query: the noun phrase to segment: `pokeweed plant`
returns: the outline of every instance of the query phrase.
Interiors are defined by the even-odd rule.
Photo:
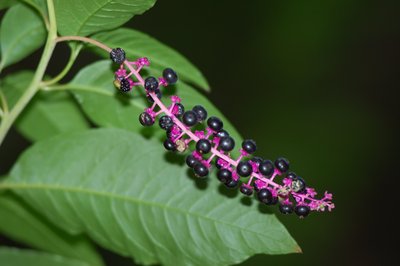
[[[184,265],[226,265],[238,263],[255,254],[283,254],[302,251],[275,215],[261,212],[256,204],[245,206],[238,197],[226,197],[217,180],[230,190],[237,187],[246,196],[255,195],[262,205],[278,205],[282,214],[296,213],[302,219],[312,211],[333,210],[332,195],[326,191],[319,200],[313,188],[306,186],[305,180],[289,169],[289,161],[282,157],[273,161],[254,156],[257,146],[254,140],[241,138],[233,127],[214,106],[191,86],[208,89],[208,84],[201,72],[179,53],[148,36],[135,30],[119,27],[135,15],[142,13],[154,5],[155,0],[87,0],[27,0],[23,1],[3,1],[0,8],[9,7],[1,23],[1,69],[16,63],[44,44],[42,55],[35,71],[26,70],[10,74],[1,79],[0,144],[12,125],[34,143],[23,154],[0,184],[0,232],[36,249],[30,251],[0,247],[0,261],[7,261],[8,265],[30,264],[35,265],[104,265],[93,243],[143,264]],[[44,76],[56,45],[61,42],[70,42],[71,56],[63,70],[55,77]],[[60,83],[71,68],[83,48],[106,58],[85,67],[69,82]],[[166,132],[163,144],[166,150],[182,153],[192,150],[182,161],[178,154],[172,158],[159,149],[158,138],[161,130],[143,129],[138,125],[149,127],[156,123]],[[216,167],[216,180],[207,180],[213,163]],[[185,163],[193,169],[194,177],[181,166]],[[242,143],[238,153],[234,151],[235,143]],[[198,188],[198,180],[206,184],[205,189]],[[88,118],[96,128],[89,127]]]

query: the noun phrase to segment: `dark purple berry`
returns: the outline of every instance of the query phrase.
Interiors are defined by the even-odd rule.
[[[177,150],[176,149],[176,146],[174,142],[172,140],[168,139],[166,139],[163,144],[166,150],[173,151]]]
[[[310,212],[310,208],[307,206],[303,205],[299,205],[295,207],[295,213],[301,218],[306,218],[304,217],[308,216],[309,212]]]
[[[272,198],[273,198],[272,194],[270,190],[266,188],[265,188],[258,190],[257,196],[260,202],[261,202],[265,204],[270,204],[272,202]]]
[[[200,122],[204,121],[207,117],[207,113],[206,109],[202,106],[201,105],[197,105],[192,108],[192,109],[196,114],[198,122]]]
[[[163,70],[163,76],[165,80],[166,80],[168,84],[175,84],[177,82],[178,78],[178,77],[175,71],[170,68],[167,68]]]
[[[292,182],[291,187],[294,192],[300,193],[305,191],[306,185],[305,180],[300,177],[296,177],[296,178],[292,180]]]
[[[279,207],[280,212],[283,214],[291,214],[293,211],[293,207],[290,205],[285,204],[281,204]]]
[[[247,177],[251,175],[253,170],[251,164],[247,161],[240,161],[237,166],[236,171],[239,175],[243,177]]]
[[[256,151],[257,145],[256,147],[256,142],[254,140],[250,139],[247,139],[242,142],[242,149],[247,152],[247,153],[252,154]]]
[[[144,126],[150,126],[154,124],[154,120],[151,115],[146,112],[144,112],[140,114],[139,118],[139,122]]]
[[[217,178],[218,178],[220,182],[225,183],[229,182],[232,178],[232,172],[230,170],[226,169],[222,169],[218,170],[217,174]]]
[[[272,196],[271,202],[267,205],[276,205],[278,202],[278,197],[276,197]]]
[[[156,95],[158,99],[161,99],[162,98],[162,94],[160,90],[157,88],[154,92]],[[150,103],[154,103],[154,99],[151,97],[153,96],[147,95],[147,98]]]
[[[128,80],[124,78],[121,78],[119,81],[120,85],[119,90],[120,88],[120,91],[124,92],[128,92],[132,89],[131,88],[130,84]]]
[[[226,187],[232,189],[237,187],[238,183],[238,181],[233,179],[232,179],[227,182],[225,184]]]
[[[221,130],[214,134],[214,136],[216,136],[220,138],[227,137],[229,136],[229,133],[226,131],[222,129],[223,130]]]
[[[275,160],[275,167],[282,173],[286,173],[288,171],[289,167],[289,161],[285,158],[281,157]]]
[[[111,50],[110,55],[110,59],[114,62],[118,64],[122,64],[125,60],[125,51],[123,49],[119,48],[115,48]]]
[[[229,136],[228,137],[224,137],[220,139],[219,146],[219,148],[223,150],[224,151],[228,152],[232,150],[235,146],[235,142],[233,138]]]
[[[171,128],[174,124],[172,118],[166,115],[162,116],[159,120],[159,125],[162,129],[167,130]]]
[[[218,118],[213,116],[211,117],[207,120],[207,123],[208,127],[215,131],[220,131],[223,127],[223,122]]]
[[[292,172],[288,172],[287,176],[285,177],[293,180],[297,178],[297,177],[296,173]]]
[[[186,165],[187,163],[188,167],[193,168],[195,165],[196,164],[200,162],[192,155],[188,155],[186,158]]]
[[[182,120],[185,125],[191,127],[197,124],[197,117],[195,113],[193,111],[189,110],[183,114]]]
[[[177,108],[177,113],[174,115],[179,118],[180,117],[184,114],[185,110],[184,106],[180,103],[175,103],[175,107],[173,108]]]
[[[242,184],[240,188],[240,192],[244,194],[244,195],[251,196],[253,193],[253,189],[247,185],[246,184]]]
[[[212,147],[210,141],[206,139],[200,139],[196,144],[196,149],[199,153],[204,154],[206,154],[210,152]]]
[[[255,156],[255,158],[254,156],[251,160],[252,162],[260,164],[264,161],[263,158]]]
[[[209,171],[207,167],[201,163],[196,163],[194,166],[194,172],[196,176],[200,177],[204,177],[208,175]]]
[[[259,168],[258,169],[261,174],[267,177],[271,176],[274,171],[274,166],[271,160],[266,160],[259,164]]]
[[[144,86],[147,92],[155,92],[159,85],[158,80],[154,77],[149,77],[145,79],[145,84]]]

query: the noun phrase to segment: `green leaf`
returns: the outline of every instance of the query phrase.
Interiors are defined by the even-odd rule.
[[[177,164],[177,156],[174,164],[169,162],[159,142],[145,139],[139,135],[119,129],[99,129],[56,137],[50,140],[38,142],[20,157],[10,174],[10,178],[0,184],[0,188],[8,188],[19,194],[39,212],[55,223],[72,233],[85,232],[99,244],[124,256],[132,256],[138,263],[149,264],[160,263],[164,265],[227,265],[241,262],[253,254],[281,254],[298,252],[299,248],[282,224],[276,219],[275,215],[260,212],[254,200],[252,206],[245,206],[239,197],[226,197],[221,193],[216,178],[204,182],[206,189],[199,189],[188,174],[187,168]]]
[[[103,265],[100,257],[96,252],[95,248],[91,244],[84,236],[80,235],[73,236],[63,231],[55,226],[25,203],[21,199],[10,193],[0,194],[0,232],[8,237],[36,248],[67,257],[85,261],[91,265]]]
[[[4,80],[0,80],[0,89],[3,93],[5,96],[9,109],[11,110],[17,102],[24,92],[26,88],[27,88],[33,77],[33,72],[29,71],[22,71],[20,72],[14,73],[6,76]]]
[[[128,57],[133,60],[137,57],[146,57],[150,60],[152,67],[156,68],[159,72],[158,75],[161,75],[163,68],[170,67],[176,71],[180,79],[190,82],[208,91],[210,90],[209,85],[201,72],[188,60],[178,52],[148,35],[132,29],[125,28],[121,28],[112,31],[99,33],[93,36],[93,38],[102,42],[111,47],[122,47],[126,52]],[[102,50],[97,50],[99,54],[105,57],[110,56]]]
[[[16,2],[16,0],[1,0],[0,3],[0,10],[3,9],[7,8],[15,4]]]
[[[61,35],[76,35],[85,36],[100,31],[112,29],[120,26],[129,20],[135,15],[141,14],[153,6],[156,0],[84,0],[86,1],[78,0],[55,0],[55,8],[58,30]]]
[[[46,33],[45,26],[40,16],[32,9],[22,4],[18,4],[10,8],[6,13],[1,24],[0,34],[1,56],[0,69],[17,62],[29,55],[44,44]]]
[[[81,105],[84,111],[92,121],[98,125],[105,127],[116,127],[134,130],[142,128],[138,120],[139,115],[147,105],[144,99],[136,92],[134,97],[132,94],[123,94],[117,91],[113,84],[114,74],[112,70],[110,61],[100,61],[83,68],[65,88],[71,90]]]
[[[132,93],[123,94],[117,91],[112,83],[114,76],[111,62],[108,60],[94,63],[82,69],[75,77],[65,88],[72,90],[87,115],[95,124],[105,127],[114,127],[137,131],[143,128],[138,121],[138,117],[149,104],[143,95],[143,88],[134,88]],[[178,82],[175,86],[166,88],[162,91],[176,90],[174,92],[182,98],[182,102],[186,108],[191,108],[197,104],[203,105],[208,111],[209,115],[214,115],[224,119],[225,127],[236,139],[240,139],[239,135],[233,127],[220,111],[211,104],[210,101],[192,87],[182,82]],[[166,95],[163,100],[167,99]]]
[[[33,141],[37,141],[43,139],[65,132],[69,132],[80,131],[88,129],[89,125],[78,105],[70,94],[63,92],[41,92],[32,100],[17,120],[16,125],[18,131],[27,138]]]
[[[56,255],[39,252],[31,250],[23,250],[14,248],[0,247],[0,265],[15,266],[24,266],[28,265],[39,266],[89,266],[89,264],[75,260],[69,259]]]

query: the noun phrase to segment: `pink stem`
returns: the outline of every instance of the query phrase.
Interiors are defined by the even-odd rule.
[[[182,135],[185,134],[190,138],[185,140],[186,145],[192,140],[196,142],[200,139],[190,130],[175,116],[172,113],[160,100],[155,93],[149,93],[150,97],[152,98],[154,102],[153,106],[156,105],[161,109],[157,114],[162,112],[171,117],[173,121],[182,131]],[[216,156],[224,160],[236,168],[238,164],[243,157],[241,154],[237,160],[230,159],[230,157],[222,153],[213,147],[211,150],[212,154],[212,157],[210,157],[209,161]],[[264,177],[258,173],[254,173],[250,179],[250,183],[253,178],[259,179],[268,185],[276,188],[280,188],[282,186],[272,181],[278,173],[274,172],[273,176],[269,179]],[[125,60],[124,63],[138,80],[144,88],[144,81],[140,74],[130,65],[128,61]],[[302,194],[297,194],[299,193],[292,192],[293,195],[305,199],[312,201],[321,201],[313,198],[306,197]]]

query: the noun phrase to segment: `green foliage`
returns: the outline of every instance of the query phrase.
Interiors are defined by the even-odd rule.
[[[209,85],[200,71],[184,57],[176,51],[152,37],[133,29],[121,28],[111,31],[98,33],[93,36],[93,38],[102,42],[111,47],[116,47],[123,46],[123,48],[131,58],[146,56],[151,61],[151,66],[161,72],[165,67],[170,67],[178,73],[181,80],[188,81],[206,90],[210,90]],[[107,55],[102,51],[96,49],[99,55],[106,57]]]
[[[7,101],[9,110],[10,109],[14,109],[13,108],[18,101],[33,77],[33,72],[29,71],[20,71],[20,72],[9,74],[4,80],[0,80],[0,89],[5,97]]]
[[[101,129],[77,134],[68,134],[38,143],[26,152],[18,161],[11,172],[9,177],[2,186],[11,189],[20,195],[40,213],[56,224],[60,224],[71,233],[86,233],[99,244],[120,254],[132,256],[138,262],[146,264],[161,263],[165,265],[224,265],[237,263],[256,253],[275,254],[283,254],[298,251],[298,246],[274,215],[261,213],[255,203],[251,207],[241,204],[240,197],[228,198],[220,193],[217,180],[210,180],[205,191],[197,189],[194,180],[187,175],[187,169],[180,164],[171,164],[157,141],[145,139],[139,135],[126,131],[114,129]]]
[[[1,46],[1,54],[0,69],[17,62],[24,58],[43,45],[45,38],[45,27],[40,16],[32,9],[22,4],[18,4],[9,9],[2,20],[0,32],[1,40],[0,44]]]
[[[122,25],[135,15],[141,14],[153,6],[156,0],[137,0],[133,1],[119,0],[67,0],[55,0],[55,6],[58,30],[61,35],[79,35],[84,36],[104,30],[112,29]]]
[[[64,132],[72,132],[85,130],[89,128],[89,125],[86,119],[83,115],[79,107],[70,94],[62,91],[58,92],[42,92],[37,95],[26,108],[25,112],[22,114],[16,122],[16,126],[18,130],[22,135],[30,140],[35,141],[46,139]]]
[[[71,259],[66,258],[58,255],[49,254],[30,250],[23,250],[12,248],[0,247],[0,265],[15,266],[24,266],[28,265],[41,266],[89,266],[90,264]]]
[[[0,10],[5,8],[9,8],[8,7],[13,5],[13,3],[14,5],[16,0],[1,0],[0,3]]]
[[[71,235],[55,226],[25,203],[21,199],[10,193],[4,193],[0,195],[0,232],[14,239],[39,249],[70,258],[78,259],[94,265],[102,265],[101,259],[87,238],[81,235]]]

